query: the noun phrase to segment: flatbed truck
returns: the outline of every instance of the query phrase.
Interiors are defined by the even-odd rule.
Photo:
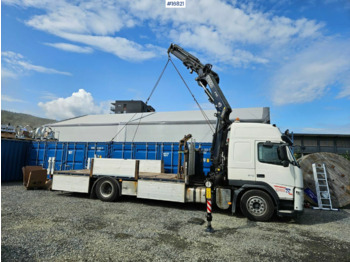
[[[221,209],[228,209],[235,214],[239,208],[248,219],[258,221],[269,221],[274,214],[281,216],[292,216],[303,213],[304,198],[302,173],[292,153],[292,141],[287,132],[283,133],[274,125],[259,123],[244,123],[237,119],[232,123],[229,118],[231,108],[219,86],[219,76],[213,71],[210,64],[203,65],[198,59],[177,45],[171,44],[168,50],[169,59],[171,54],[180,59],[187,68],[199,76],[195,79],[208,96],[210,102],[214,104],[217,111],[216,115],[217,119],[211,150],[211,159],[212,165],[209,173],[205,177],[202,172],[194,172],[196,163],[194,155],[195,147],[191,145],[184,163],[186,171],[184,175],[147,172],[139,172],[137,160],[126,160],[104,159],[94,159],[93,167],[89,170],[75,172],[71,171],[63,171],[69,174],[57,173],[53,175],[53,189],[74,192],[82,192],[94,194],[103,201],[114,201],[123,195],[132,195],[140,198],[179,202],[189,202],[208,203],[208,197]],[[134,161],[131,168],[120,171],[127,163]],[[113,167],[109,168],[108,160]]]

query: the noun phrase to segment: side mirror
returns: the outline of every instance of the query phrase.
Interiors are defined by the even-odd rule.
[[[279,159],[283,161],[287,161],[289,162],[288,154],[287,153],[287,149],[286,145],[282,145],[278,147],[277,152],[278,150],[278,155]]]

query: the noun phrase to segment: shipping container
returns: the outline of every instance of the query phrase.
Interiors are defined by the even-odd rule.
[[[22,171],[22,167],[28,164],[29,157],[29,150],[32,142],[28,141],[14,140],[2,139],[1,142],[1,182],[20,181],[23,179]]]
[[[128,142],[123,143],[119,142],[115,142],[111,144],[111,158],[132,159],[139,159],[160,160],[164,160],[164,168],[166,173],[177,173],[178,149],[178,143],[173,143],[141,142],[134,143]]]
[[[135,159],[164,160],[164,168],[166,173],[177,173],[178,156],[179,146],[179,142],[138,142],[134,143],[128,142],[69,142],[58,142],[36,141],[31,144],[30,149],[29,159],[28,161],[30,165],[40,165],[44,168],[48,168],[48,162],[50,157],[54,157],[55,161],[54,165],[56,170],[63,170],[82,169],[89,168],[90,159],[95,157],[108,158]],[[201,148],[203,151],[203,170],[206,175],[209,172],[211,163],[210,160],[210,153],[211,143],[196,143],[196,148]]]

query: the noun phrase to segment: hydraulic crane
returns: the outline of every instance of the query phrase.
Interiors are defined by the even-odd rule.
[[[209,175],[209,179],[216,184],[225,184],[227,179],[227,135],[231,123],[229,116],[232,110],[228,102],[219,86],[219,77],[217,73],[212,70],[212,64],[207,64],[203,65],[198,58],[189,53],[179,46],[175,44],[171,44],[168,50],[168,55],[172,54],[183,62],[183,63],[191,73],[196,72],[198,76],[195,80],[197,81],[198,85],[202,87],[207,96],[209,101],[214,105],[217,111],[215,115],[217,118],[215,131],[213,137],[211,151],[211,158],[212,166]],[[209,86],[210,90],[206,87]]]

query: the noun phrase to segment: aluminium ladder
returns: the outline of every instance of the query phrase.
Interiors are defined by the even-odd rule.
[[[313,162],[312,166],[315,183],[317,194],[318,207],[314,207],[313,209],[329,210],[338,211],[338,209],[333,208],[332,205],[330,192],[328,184],[327,176],[326,167],[324,163],[321,165],[314,163]]]

